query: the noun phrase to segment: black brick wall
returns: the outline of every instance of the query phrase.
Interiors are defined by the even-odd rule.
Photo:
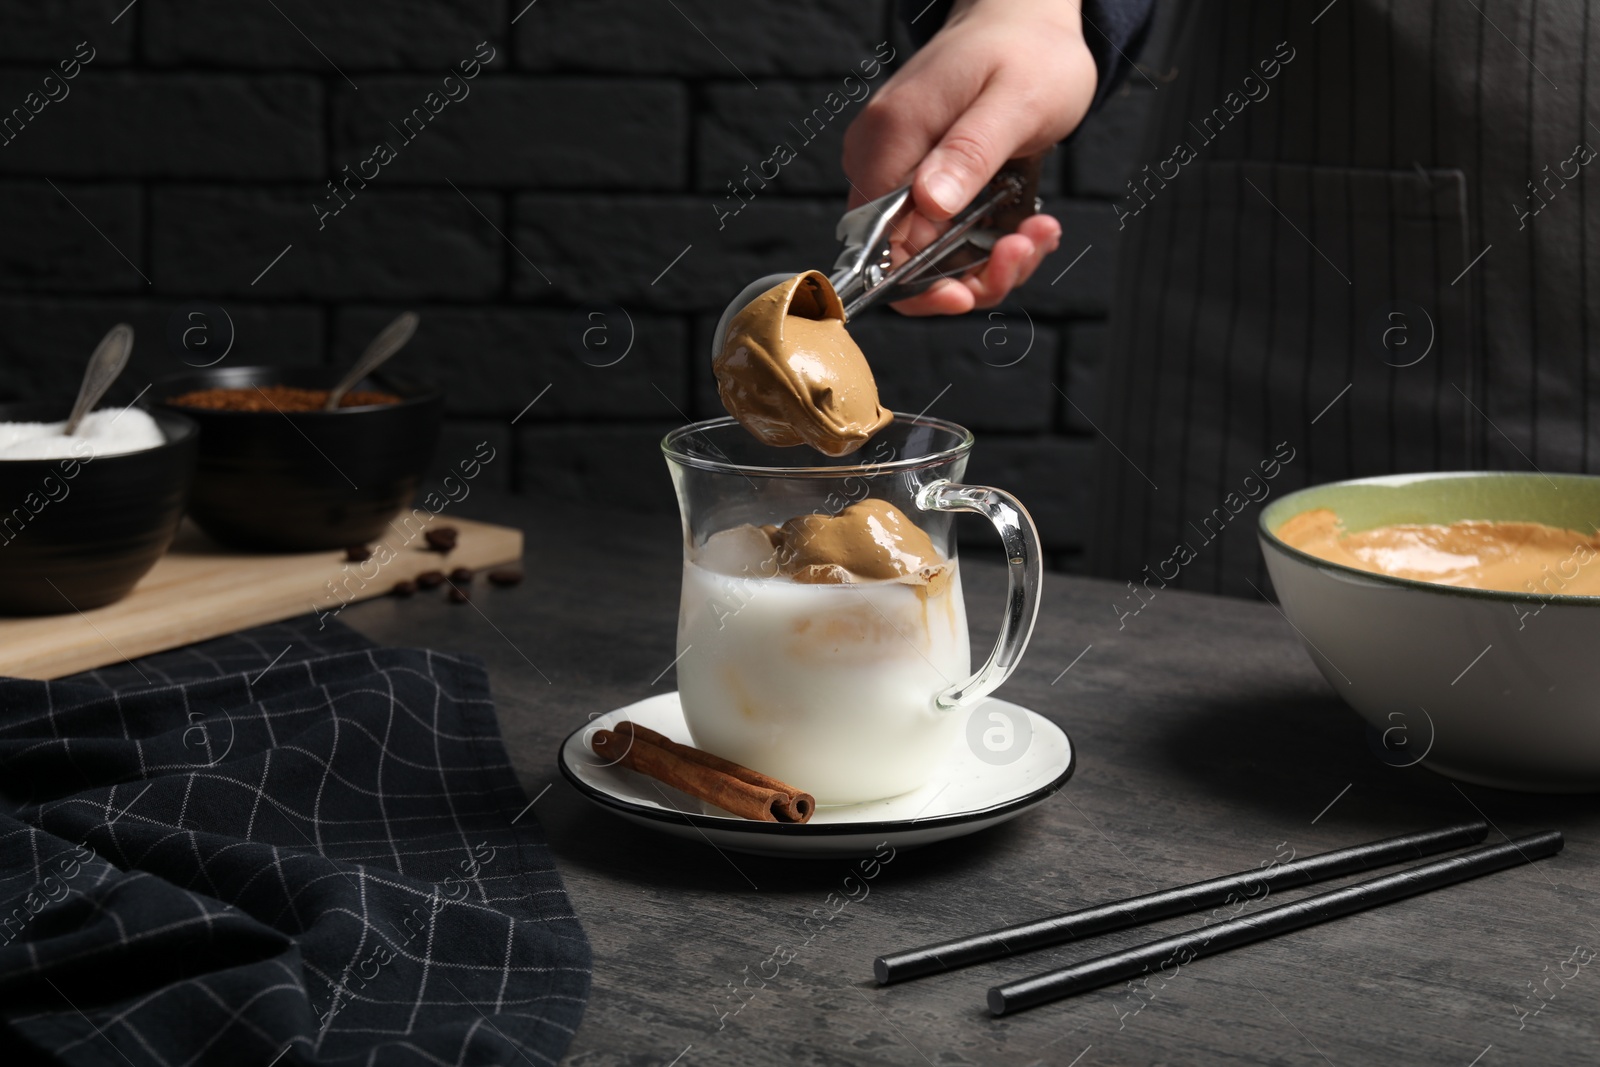
[[[721,413],[709,373],[709,334],[725,301],[755,275],[831,264],[846,185],[838,164],[841,134],[860,103],[802,128],[849,74],[874,89],[889,76],[861,77],[880,42],[910,53],[885,0],[779,0],[394,1],[359,5],[304,0],[227,5],[195,0],[3,0],[0,20],[0,156],[0,399],[70,401],[83,360],[105,328],[124,319],[138,330],[135,361],[111,399],[126,402],[157,377],[212,358],[183,326],[209,322],[214,343],[233,325],[229,363],[346,363],[400,308],[418,309],[423,325],[395,368],[447,383],[449,418],[442,463],[487,437],[512,458],[494,473],[511,490],[669,510],[672,495],[654,443],[673,424]],[[891,406],[955,418],[983,436],[970,475],[1012,488],[1030,504],[1057,566],[1073,566],[1087,527],[1094,428],[1117,232],[1109,202],[1133,164],[1153,89],[1136,76],[1050,165],[1044,194],[1066,226],[1063,248],[1002,313],[928,322],[877,310],[855,327]],[[782,141],[798,153],[745,207],[728,192]],[[380,140],[395,150],[364,182],[358,175]],[[61,73],[83,41],[94,51],[69,81]],[[463,80],[460,63],[477,58],[478,74]],[[396,129],[415,110],[411,137]]]

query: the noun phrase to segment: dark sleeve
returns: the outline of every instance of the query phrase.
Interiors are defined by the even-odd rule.
[[[1099,83],[1094,102],[1096,107],[1125,77],[1131,64],[1128,57],[1135,55],[1145,40],[1156,0],[1082,0],[1081,7],[1084,39],[1096,63]],[[917,47],[924,45],[943,24],[951,8],[951,0],[897,0],[897,12]]]

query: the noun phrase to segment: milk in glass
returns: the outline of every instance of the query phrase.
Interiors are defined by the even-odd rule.
[[[760,527],[742,526],[715,534],[685,564],[679,625],[677,674],[682,705],[694,745],[813,793],[819,804],[847,804],[895,795],[922,786],[954,741],[962,716],[935,703],[939,692],[968,678],[971,653],[957,564],[953,559],[892,579],[810,582],[783,574],[772,539]]]

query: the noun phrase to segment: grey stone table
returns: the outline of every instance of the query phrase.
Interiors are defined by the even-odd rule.
[[[1359,720],[1336,699],[1271,605],[1164,591],[1121,629],[1111,604],[1122,592],[1114,583],[1048,575],[1037,630],[1023,664],[1000,693],[1059,722],[1079,749],[1078,771],[1066,788],[1035,811],[981,834],[897,855],[859,900],[808,935],[800,926],[852,870],[847,862],[758,859],[657,835],[591,806],[558,774],[557,744],[592,715],[671,688],[679,569],[676,521],[585,513],[472,497],[461,514],[519,525],[527,531],[526,583],[510,591],[480,587],[471,606],[452,605],[433,595],[352,606],[342,618],[378,641],[475,653],[487,662],[509,751],[595,949],[594,993],[567,1062],[584,1065],[1261,1063],[1474,1065],[1592,1063],[1600,1058],[1600,960],[1578,971],[1576,962],[1600,947],[1600,797],[1540,797],[1458,785],[1421,768],[1398,769],[1376,759]],[[884,990],[871,981],[870,961],[878,953],[1226,872],[1482,814],[1495,828],[1490,841],[1553,826],[1567,833],[1566,851],[1553,859],[1191,964],[1160,989],[1116,986],[996,1021],[982,1007],[989,984],[1201,924],[1199,915]],[[997,566],[968,565],[965,581],[971,619],[986,645],[1005,579]],[[795,955],[774,977],[768,960],[779,945]]]

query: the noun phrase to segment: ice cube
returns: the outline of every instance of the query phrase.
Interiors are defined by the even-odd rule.
[[[745,524],[714,533],[696,552],[694,562],[704,569],[729,576],[754,578],[774,576],[777,572],[776,551],[767,533],[757,526]]]

